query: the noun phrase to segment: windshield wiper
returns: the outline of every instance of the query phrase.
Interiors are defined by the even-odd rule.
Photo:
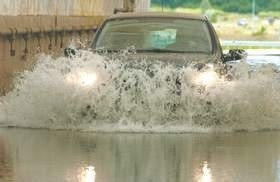
[[[154,48],[150,49],[139,49],[135,51],[140,53],[144,52],[148,52],[163,53],[196,53],[209,54],[209,52],[203,51],[187,51],[177,50],[163,49]]]
[[[149,52],[164,53],[188,53],[185,51],[176,50],[164,49],[153,48],[151,49],[139,49],[135,51],[137,52],[141,52],[139,53],[145,52]]]
[[[156,48],[152,48],[150,49],[137,49],[136,52],[139,53],[146,53],[144,52],[151,53],[198,53],[209,54],[209,52],[203,51],[186,51],[178,50],[162,49]],[[120,50],[114,49],[107,49],[103,48],[105,49],[95,49],[95,52],[102,53],[119,53],[123,50],[119,49]]]
[[[120,50],[108,49],[104,49],[106,48],[102,49],[96,49],[93,51],[100,53],[116,53],[120,52]]]

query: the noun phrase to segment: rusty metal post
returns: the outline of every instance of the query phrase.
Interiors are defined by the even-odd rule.
[[[128,12],[133,12],[135,8],[135,0],[124,0],[124,8],[126,8]]]
[[[119,12],[134,12],[135,8],[135,4],[136,4],[135,0],[123,0],[123,8],[117,8],[114,10],[114,14],[118,13]]]

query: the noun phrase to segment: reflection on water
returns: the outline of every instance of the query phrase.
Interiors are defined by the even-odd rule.
[[[95,176],[96,174],[93,166],[90,166],[83,168],[81,176],[80,182],[95,182]]]
[[[200,134],[119,134],[115,133],[109,134],[84,133],[68,131],[59,131],[14,129],[0,128],[0,181],[7,182],[11,181],[20,182],[65,182],[161,182],[178,182],[193,181],[202,182],[225,181],[261,181],[275,181],[279,180],[280,132],[240,133]]]
[[[5,144],[5,142],[0,136],[0,182],[11,181],[12,177],[12,164],[10,158],[10,157],[7,152]]]
[[[208,167],[208,163],[206,160],[203,164],[202,172],[202,176],[200,182],[210,182],[212,181],[212,177],[210,168]]]

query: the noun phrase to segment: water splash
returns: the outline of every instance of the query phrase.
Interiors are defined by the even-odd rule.
[[[15,80],[15,89],[0,99],[0,123],[10,126],[59,129],[75,129],[90,131],[118,131],[141,132],[194,132],[227,131],[245,130],[250,131],[280,128],[280,89],[279,76],[273,65],[263,66],[252,72],[250,66],[244,62],[237,63],[231,71],[235,81],[229,81],[216,77],[213,85],[199,86],[195,80],[202,74],[191,67],[178,67],[164,64],[158,61],[138,61],[124,62],[118,58],[108,60],[103,57],[88,51],[80,51],[77,57],[71,58],[60,57],[56,59],[46,55],[42,55],[33,70],[25,72]],[[202,84],[210,80],[202,80]]]

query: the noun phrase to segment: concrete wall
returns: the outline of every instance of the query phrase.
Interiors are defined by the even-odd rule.
[[[112,14],[115,8],[121,8],[123,5],[123,0],[0,0],[0,15],[54,15],[77,16],[107,16]],[[150,5],[150,0],[136,0],[136,11],[140,12],[147,11]]]
[[[63,50],[73,38],[79,39],[85,44],[92,39],[96,28],[104,18],[99,16],[86,17],[76,16],[23,16],[0,16],[0,90],[0,96],[8,92],[12,87],[12,81],[15,74],[19,73],[26,69],[32,68],[32,65],[35,63],[36,59],[35,55],[41,53],[54,54],[63,55]]]
[[[49,53],[53,53],[62,52],[65,47],[72,38],[78,38],[85,42],[92,39],[95,29],[105,17],[113,14],[115,8],[123,8],[123,0],[0,0],[0,95],[4,94],[12,88],[12,82],[14,75],[32,67],[32,66],[37,59],[33,56],[40,52]],[[148,11],[150,4],[150,0],[136,0],[135,11],[139,12]]]

